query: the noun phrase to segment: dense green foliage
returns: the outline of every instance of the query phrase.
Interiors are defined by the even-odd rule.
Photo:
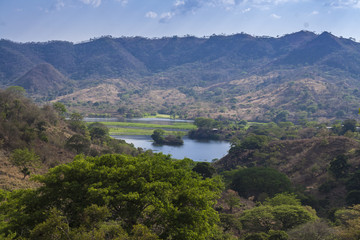
[[[194,163],[187,159],[175,161],[161,154],[152,155],[140,155],[136,157],[121,155],[105,155],[101,157],[90,157],[86,158],[79,156],[71,163],[53,168],[47,174],[34,178],[43,185],[36,190],[25,190],[15,191],[7,195],[6,200],[1,203],[1,210],[3,219],[7,219],[1,226],[0,232],[6,234],[14,232],[23,237],[36,236],[38,231],[43,232],[45,227],[51,228],[55,224],[57,229],[61,229],[61,224],[67,224],[74,231],[80,231],[84,220],[84,216],[88,215],[89,208],[95,208],[96,215],[107,215],[106,222],[115,224],[130,234],[134,231],[136,225],[140,224],[145,226],[162,239],[206,239],[214,233],[216,224],[219,220],[218,215],[212,207],[222,188],[222,184],[219,178],[202,178],[192,170]],[[105,217],[98,217],[93,224],[99,224]],[[102,208],[97,210],[95,205]]]
[[[100,123],[93,123],[89,125],[88,126],[88,127],[91,139],[94,141],[95,140],[97,140],[101,142],[105,141],[108,138],[109,134],[109,130],[104,124]]]
[[[180,135],[177,136],[173,135],[168,135],[164,136],[165,132],[164,130],[160,129],[155,129],[153,132],[153,134],[151,136],[154,141],[155,145],[156,144],[164,145],[162,144],[171,145],[180,145],[184,144],[184,143]]]
[[[272,206],[262,205],[249,210],[245,211],[240,219],[242,223],[244,228],[249,231],[258,232],[267,232],[270,230],[287,230],[317,218],[314,210],[302,206],[290,205],[286,205]]]
[[[197,162],[193,169],[192,170],[198,173],[204,178],[210,178],[214,175],[216,171],[215,169],[210,163],[206,162]]]
[[[330,166],[329,169],[335,177],[336,178],[346,177],[350,166],[347,162],[348,158],[346,155],[338,155],[334,160],[330,162]]]
[[[281,173],[274,169],[259,167],[252,167],[238,170],[235,175],[230,187],[239,193],[239,195],[247,198],[253,196],[257,199],[262,198],[264,199],[264,196],[273,196],[277,193],[286,192],[291,191],[291,183],[289,179],[285,174]]]

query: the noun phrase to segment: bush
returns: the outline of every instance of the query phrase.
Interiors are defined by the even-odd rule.
[[[10,162],[19,168],[22,173],[24,174],[24,180],[26,176],[30,175],[30,171],[29,168],[31,167],[35,167],[38,162],[40,158],[39,157],[33,150],[29,150],[28,148],[23,148],[25,149],[15,149],[11,155],[10,158]]]
[[[255,196],[255,199],[258,199],[259,195],[265,193],[271,197],[278,193],[291,191],[291,183],[289,179],[285,174],[281,173],[274,169],[261,167],[254,167],[250,168],[242,169],[237,172],[235,177],[230,186],[230,188],[238,192],[240,196],[248,198],[248,197]]]
[[[294,240],[320,240],[318,239],[325,240],[334,240],[336,239],[334,235],[334,230],[330,227],[325,222],[321,221],[314,221],[316,222],[312,222],[306,223],[297,227],[293,229],[288,232],[289,238],[289,239]]]
[[[88,153],[88,152],[90,149],[91,141],[87,138],[82,135],[78,134],[75,134],[66,141],[66,147],[67,147],[76,151],[77,154],[84,153]]]
[[[300,225],[307,222],[312,221],[317,219],[316,212],[312,208],[299,205],[290,205],[268,206],[260,205],[262,206],[255,207],[249,210],[245,210],[241,216],[240,220],[244,229],[248,231],[255,232],[268,232],[271,230],[287,230]]]

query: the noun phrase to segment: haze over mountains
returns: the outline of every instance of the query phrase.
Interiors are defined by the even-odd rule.
[[[214,117],[221,115],[227,117],[262,120],[266,121],[271,120],[284,110],[288,111],[291,119],[309,118],[326,119],[355,117],[358,111],[360,96],[360,44],[351,40],[335,36],[327,32],[318,35],[311,32],[301,31],[277,38],[252,36],[243,33],[229,36],[216,35],[206,38],[199,38],[190,36],[153,39],[137,37],[128,37],[120,38],[104,37],[87,42],[77,44],[61,41],[53,41],[45,43],[17,43],[6,40],[0,40],[0,83],[2,87],[14,85],[22,86],[34,97],[40,99],[55,99],[65,101],[87,101],[83,90],[99,89],[99,85],[113,94],[113,102],[121,101],[122,95],[129,93],[131,98],[141,105],[141,102],[156,108],[154,93],[163,98],[158,107],[168,107],[180,105],[187,110],[188,116],[197,116],[202,115]],[[90,102],[100,102],[105,100],[92,98]],[[202,107],[194,109],[194,105],[201,103]]]

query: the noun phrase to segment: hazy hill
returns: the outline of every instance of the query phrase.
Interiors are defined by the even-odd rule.
[[[193,36],[152,39],[137,37],[128,37],[120,38],[104,37],[77,44],[61,41],[53,41],[45,43],[16,43],[6,40],[0,40],[0,85],[5,86],[17,84],[29,89],[33,92],[53,99],[60,95],[65,102],[67,92],[72,94],[71,100],[76,98],[77,91],[89,89],[105,83],[111,83],[120,96],[130,91],[130,98],[136,102],[148,102],[151,107],[152,91],[179,91],[187,96],[187,100],[182,107],[189,117],[202,115],[214,117],[221,115],[226,117],[254,119],[268,121],[268,116],[281,110],[287,110],[293,120],[304,117],[323,118],[338,118],[355,116],[360,98],[360,44],[351,40],[337,37],[327,32],[317,35],[311,32],[301,31],[277,38],[267,37],[256,37],[242,33],[229,36],[215,35],[205,38],[198,38]],[[167,101],[167,106],[154,103],[153,110],[168,109],[180,104],[176,101]],[[89,95],[90,102],[102,102],[102,98],[96,99]],[[141,90],[141,94],[132,94],[134,87]],[[131,87],[124,86],[123,82],[129,82]],[[193,103],[201,103],[200,109]],[[82,94],[81,99],[87,98]]]
[[[29,71],[24,75],[15,81],[13,84],[17,86],[21,86],[30,93],[38,93],[40,94],[46,92],[56,92],[65,88],[70,81],[51,65],[46,63],[44,63],[36,66]]]

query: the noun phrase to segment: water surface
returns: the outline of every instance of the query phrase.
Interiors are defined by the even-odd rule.
[[[178,159],[189,158],[195,161],[205,161],[210,162],[214,159],[219,159],[226,155],[230,147],[230,143],[226,141],[221,141],[209,140],[203,141],[190,139],[187,137],[183,137],[184,145],[180,146],[175,146],[163,145],[161,146],[153,144],[153,141],[150,136],[128,136],[122,135],[120,136],[111,136],[117,139],[123,139],[128,143],[132,143],[135,147],[139,147],[148,150],[152,150],[155,152],[161,152],[165,154],[170,154],[173,158]]]
[[[124,135],[112,135],[113,138],[125,140],[128,143],[132,143],[135,147],[139,147],[145,150],[151,150],[155,152],[161,152],[165,154],[170,154],[173,158],[178,159],[189,158],[195,161],[205,161],[209,162],[215,159],[219,159],[226,155],[230,147],[230,143],[226,141],[204,140],[194,140],[184,136],[184,145],[180,146],[158,145],[153,144],[152,136]],[[88,122],[129,122],[154,124],[171,125],[175,123],[188,122],[193,122],[193,120],[189,120],[156,118],[143,118],[129,119],[107,118],[85,118],[84,120]],[[176,131],[180,131],[178,128]]]

